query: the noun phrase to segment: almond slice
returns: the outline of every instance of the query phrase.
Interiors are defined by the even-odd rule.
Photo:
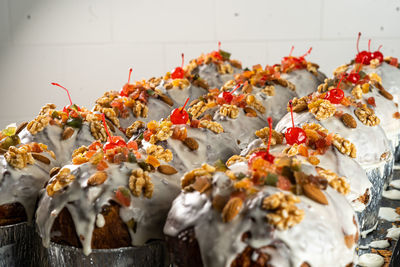
[[[52,177],[57,174],[58,174],[61,169],[60,167],[54,167],[50,170],[49,175],[51,177]]]
[[[304,194],[309,198],[315,201],[320,204],[324,205],[328,205],[328,201],[326,197],[322,191],[317,187],[309,183],[305,184],[303,184],[302,187]]]
[[[33,152],[31,152],[33,158],[47,165],[49,165],[51,161],[46,157],[39,153]]]
[[[172,99],[166,95],[162,94],[159,95],[160,100],[161,100],[170,106],[174,106],[172,105],[174,104]]]
[[[22,122],[17,128],[15,134],[16,135],[18,135],[28,124],[28,122]]]
[[[246,116],[251,117],[257,117],[257,114],[255,110],[249,107],[245,107],[244,110],[244,111],[246,114]]]
[[[93,186],[99,185],[103,184],[106,180],[108,176],[106,172],[102,171],[97,171],[96,173],[92,174],[89,178],[87,182],[88,185]]]

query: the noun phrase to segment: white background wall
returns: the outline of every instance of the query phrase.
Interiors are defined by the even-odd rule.
[[[154,0],[0,0],[0,128],[11,122],[33,119],[43,104],[51,102],[63,107],[69,102],[65,93],[49,84],[57,81],[70,89],[74,103],[91,107],[96,99],[106,90],[119,89],[126,81],[129,67],[134,67],[133,79],[141,79],[162,74],[180,64],[180,55],[183,51],[188,59],[198,56],[202,52],[208,52],[217,48],[217,42],[221,40],[223,49],[232,52],[234,58],[241,60],[246,67],[259,63],[263,65],[277,63],[289,53],[291,45],[295,46],[294,56],[302,54],[312,45],[313,50],[308,59],[320,64],[322,70],[330,74],[335,67],[347,61],[356,54],[355,42],[358,31],[364,32],[361,48],[366,48],[368,38],[373,38],[373,49],[382,43],[384,55],[400,56],[400,0],[217,0],[172,0],[166,1]]]

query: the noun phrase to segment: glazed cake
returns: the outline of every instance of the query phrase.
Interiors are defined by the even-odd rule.
[[[67,165],[58,170],[50,180],[40,201],[36,214],[38,230],[43,240],[43,245],[51,248],[51,242],[58,244],[81,248],[86,256],[94,249],[108,249],[135,246],[141,246],[153,239],[163,239],[162,228],[172,201],[179,192],[179,188],[176,182],[177,178],[173,178],[173,174],[166,175],[159,171],[162,166],[167,166],[161,161],[158,167],[153,165],[152,155],[144,159],[138,151],[137,143],[133,141],[126,143],[120,138],[113,137],[104,145],[97,141],[93,143],[88,147],[83,146],[73,152],[72,165]]]
[[[355,248],[358,238],[358,225],[354,212],[344,196],[328,185],[326,180],[317,174],[314,168],[302,164],[294,158],[283,156],[274,158],[267,152],[262,153],[258,151],[246,160],[234,163],[227,168],[204,165],[185,174],[182,178],[181,184],[183,191],[174,202],[164,228],[170,248],[174,266],[303,266],[352,266]]]

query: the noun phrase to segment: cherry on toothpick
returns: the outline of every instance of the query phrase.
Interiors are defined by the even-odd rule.
[[[383,54],[379,51],[382,47],[382,45],[380,45],[377,50],[378,51],[376,51],[372,53],[371,54],[371,59],[378,59],[380,63],[383,62],[384,58]]]
[[[299,58],[302,59],[311,53],[312,49],[312,47],[310,47],[308,51],[303,55]]]
[[[189,100],[189,98],[188,97],[183,107],[179,108],[176,108],[171,112],[170,119],[173,124],[186,124],[189,118],[189,115],[184,108],[187,104]]]
[[[182,62],[181,67],[176,67],[174,71],[172,72],[171,77],[173,79],[183,79],[185,75],[185,71],[183,70],[184,62],[184,53],[182,53]]]
[[[111,136],[111,135],[108,130],[107,123],[106,125],[105,116],[103,112],[102,115],[102,119],[103,125],[107,134],[108,138],[103,148],[104,151],[118,147],[125,147],[127,146],[125,141],[124,141],[122,137],[118,136]]]
[[[80,108],[76,105],[73,104],[70,94],[68,89],[64,87],[57,83],[53,83],[55,82],[51,83],[52,85],[57,86],[65,90],[67,93],[70,103],[70,105],[69,106],[65,106],[63,110],[63,111],[68,113],[68,111],[73,105],[76,106],[77,110],[80,111]]]
[[[123,87],[120,93],[121,96],[128,96],[129,94],[130,81],[132,72],[133,71],[132,68],[130,68],[129,73],[128,80],[127,82]]]
[[[338,84],[336,88],[328,91],[325,96],[324,99],[330,100],[329,101],[333,104],[340,104],[343,98],[344,98],[344,94],[343,90],[340,89],[340,84],[344,77],[344,75],[342,75],[341,79],[340,79]],[[357,72],[356,74],[358,74]]]
[[[347,75],[346,80],[354,84],[358,83],[361,77],[359,73],[361,71],[363,64],[364,63],[360,63],[360,65],[357,71],[355,72],[351,72],[351,73]],[[365,61],[363,58],[361,61]]]
[[[292,127],[290,127],[286,130],[285,137],[287,144],[291,145],[296,144],[301,144],[306,142],[307,138],[306,134],[304,130],[298,127],[295,127],[294,124],[293,113],[292,102],[290,99],[289,103],[291,115],[292,125]]]
[[[218,97],[221,98],[223,98],[226,103],[230,104],[232,102],[233,98],[233,94],[241,85],[240,83],[230,92],[225,91],[221,93]]]

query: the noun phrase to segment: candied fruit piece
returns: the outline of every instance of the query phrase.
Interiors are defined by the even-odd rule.
[[[146,164],[147,163],[151,165],[155,168],[156,168],[161,165],[160,164],[160,163],[158,159],[151,155],[149,155],[146,160]]]
[[[122,206],[129,207],[130,205],[131,200],[131,196],[128,188],[124,187],[118,187],[118,188],[115,194],[116,199]]]

